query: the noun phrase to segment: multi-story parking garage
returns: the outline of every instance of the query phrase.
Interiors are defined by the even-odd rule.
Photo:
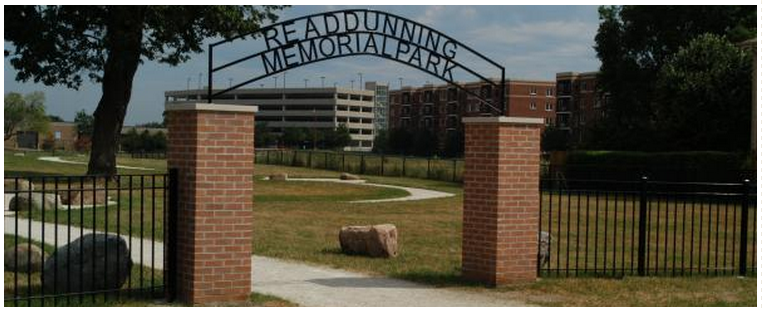
[[[244,105],[255,105],[260,107],[256,117],[257,122],[266,122],[267,126],[275,133],[282,133],[284,128],[335,128],[344,123],[349,130],[352,141],[347,150],[367,151],[372,149],[374,136],[374,100],[375,92],[371,90],[366,90],[338,88],[254,88],[250,89],[238,89],[222,95],[214,99],[214,103]],[[207,90],[198,90],[165,91],[165,99],[167,103],[188,102],[206,102]]]

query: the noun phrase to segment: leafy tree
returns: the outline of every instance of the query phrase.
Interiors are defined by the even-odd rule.
[[[266,122],[257,122],[255,126],[255,147],[265,147],[273,145],[277,139],[268,127]]]
[[[11,50],[5,49],[5,56],[10,58],[10,63],[17,72],[15,80],[40,82],[49,85],[60,84],[78,90],[85,77],[102,85],[102,95],[94,114],[95,120],[92,150],[88,167],[88,174],[116,174],[115,157],[121,130],[132,90],[133,79],[139,65],[145,61],[154,61],[174,66],[187,61],[192,53],[201,53],[204,39],[214,37],[228,38],[258,30],[264,20],[277,20],[275,12],[283,8],[279,6],[162,6],[4,6],[5,28],[4,38],[12,44]]]
[[[351,137],[350,132],[345,123],[340,123],[336,128],[332,130],[330,134],[326,136],[326,144],[328,148],[333,149],[341,149],[347,146],[351,143]]]
[[[305,141],[307,137],[306,131],[302,128],[284,128],[283,130],[282,141],[285,146],[292,147],[300,147]]]
[[[46,116],[44,103],[45,99],[44,93],[40,92],[33,92],[23,96],[18,93],[11,92],[5,95],[4,102],[4,140],[8,140],[16,135],[20,132],[29,131],[34,131],[44,135],[48,132],[50,119]]]
[[[543,132],[541,136],[541,147],[542,151],[554,151],[569,150],[569,136],[568,132],[551,126],[548,126]]]
[[[750,101],[752,90],[749,82],[753,74],[753,56],[724,38],[710,33],[695,38],[668,60],[659,73],[656,90],[658,97],[654,111],[657,128],[663,142],[669,142],[672,150],[704,150],[709,145],[715,150],[734,151],[747,149],[750,139],[749,125],[751,121],[751,113]]]
[[[153,121],[155,122],[150,122],[136,125],[137,127],[150,128],[164,128],[166,127],[164,123],[162,122],[157,122]]]
[[[74,119],[74,122],[76,126],[77,130],[78,137],[87,137],[92,138],[94,130],[94,117],[86,113],[84,109],[79,111],[78,111]]]
[[[412,138],[413,134],[406,128],[393,128],[389,133],[389,148],[392,152],[400,154],[412,154],[413,140]]]
[[[60,116],[54,115],[49,115],[47,116],[50,122],[64,122],[64,121]]]
[[[412,150],[412,154],[419,156],[433,156],[438,150],[438,136],[430,130],[426,129],[418,129],[414,134]]]
[[[373,152],[382,154],[390,152],[389,145],[389,131],[382,129],[377,131],[376,135],[374,138],[374,143]]]
[[[442,153],[445,157],[461,157],[464,153],[465,141],[464,132],[462,126],[455,131],[449,131],[446,136],[444,146]]]
[[[657,130],[653,120],[656,98],[656,80],[661,69],[679,49],[695,38],[706,33],[731,36],[733,42],[741,41],[756,33],[756,8],[752,6],[614,6],[598,8],[601,22],[595,40],[595,49],[601,62],[598,84],[600,91],[610,94],[610,100],[605,108],[607,115],[598,122],[589,136],[592,140],[585,143],[594,148],[627,150],[632,149],[663,148],[652,140]]]

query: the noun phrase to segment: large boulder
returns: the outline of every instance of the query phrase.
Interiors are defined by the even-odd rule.
[[[359,255],[365,255],[373,257],[396,257],[398,254],[398,235],[396,227],[391,224],[382,224],[371,226],[350,226],[342,227],[339,236],[340,243],[342,251],[346,254]]]
[[[341,173],[340,178],[342,180],[359,180],[362,179],[358,176],[353,174],[347,173]]]
[[[12,271],[25,273],[34,272],[38,272],[42,270],[42,262],[45,255],[43,250],[38,246],[28,243],[20,243],[19,245],[10,247],[5,249],[4,258],[4,263],[5,271],[8,272]]]
[[[46,260],[43,272],[45,279],[44,292],[50,294],[60,294],[83,291],[113,290],[121,288],[129,276],[132,268],[132,263],[126,241],[117,235],[97,233],[84,235],[71,243],[59,248],[50,258]]]
[[[69,191],[61,191],[63,198],[63,203],[70,205],[102,205],[106,204],[108,198],[108,194],[105,190],[96,188],[94,191],[91,186],[85,186],[83,190],[71,191],[69,195]]]
[[[26,192],[24,191],[34,190],[34,184],[27,180],[23,179],[4,179],[4,192],[8,193],[15,191]]]
[[[48,193],[32,192],[31,194],[27,193],[23,193],[11,195],[8,205],[8,210],[17,211],[29,210],[30,205],[32,209],[39,209],[52,210],[56,208],[56,207],[61,208],[62,204],[61,198],[55,193]]]

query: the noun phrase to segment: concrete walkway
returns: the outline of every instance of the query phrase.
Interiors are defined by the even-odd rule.
[[[352,184],[379,187],[398,189],[406,191],[410,194],[404,197],[384,199],[350,201],[350,203],[376,203],[389,202],[410,201],[432,199],[450,197],[454,196],[454,194],[438,191],[418,188],[392,185],[375,183],[368,183],[364,180],[344,180],[333,178],[288,178],[287,181],[297,181],[320,182],[328,182]]]
[[[285,299],[303,306],[314,307],[390,307],[405,306],[409,307],[438,306],[460,307],[467,306],[494,307],[527,306],[523,302],[501,298],[495,295],[437,288],[401,280],[383,277],[375,277],[364,274],[259,256],[252,256],[252,292],[268,294]],[[55,233],[58,232],[58,243],[60,247],[80,236],[80,228],[71,226],[70,235],[66,226],[45,223],[19,218],[19,236],[42,242],[42,229],[45,228],[45,244],[53,245],[56,238]],[[143,253],[142,258],[139,251],[131,252],[132,261],[138,264],[143,260],[144,265],[151,265],[151,240],[143,240]],[[153,246],[155,269],[163,269],[163,244],[157,241]],[[14,234],[16,226],[16,218],[5,216],[4,233]],[[132,237],[132,247],[140,249],[140,237]],[[94,231],[88,229],[81,229],[85,235]],[[127,235],[120,235],[126,239]]]
[[[38,160],[45,161],[60,163],[70,164],[83,165],[87,165],[87,163],[83,162],[73,161],[61,159],[60,157],[55,156],[51,156],[47,157],[39,157]],[[151,168],[141,167],[125,166],[121,165],[117,165],[117,168],[135,170],[153,171],[156,169]]]

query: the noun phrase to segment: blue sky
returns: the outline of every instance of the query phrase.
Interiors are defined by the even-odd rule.
[[[360,6],[394,13],[430,26],[456,39],[498,62],[506,68],[506,77],[516,79],[554,80],[556,72],[571,71],[595,71],[600,65],[593,48],[598,19],[597,6]],[[358,72],[363,73],[363,81],[389,82],[393,89],[399,87],[399,77],[404,77],[403,85],[420,85],[427,82],[440,83],[437,79],[417,70],[391,61],[369,56],[359,56],[326,61],[290,70],[285,76],[288,87],[304,87],[306,77],[309,86],[320,86],[320,76],[325,76],[325,84],[349,87],[352,79],[358,88]],[[207,54],[194,54],[190,61],[176,67],[148,62],[140,67],[134,81],[132,97],[125,121],[126,125],[160,120],[164,102],[163,91],[198,87],[199,73],[203,73],[202,84],[206,85]],[[83,109],[89,113],[94,111],[101,94],[100,85],[86,83],[77,91],[60,86],[48,87],[40,84],[15,82],[15,72],[5,59],[4,86],[5,92],[29,92],[38,90],[46,92],[48,113],[60,116],[66,120],[72,120],[76,112]],[[281,20],[293,18],[312,13],[336,9],[355,8],[359,6],[292,6],[281,13]],[[215,78],[215,86],[226,86],[231,82],[247,80],[252,74],[243,67],[219,73]],[[244,40],[231,45],[224,51],[238,54],[253,53],[261,49],[261,40]],[[268,78],[250,86],[257,87],[262,83],[269,87],[273,86],[273,78]],[[279,76],[278,86],[282,87],[282,76]]]

